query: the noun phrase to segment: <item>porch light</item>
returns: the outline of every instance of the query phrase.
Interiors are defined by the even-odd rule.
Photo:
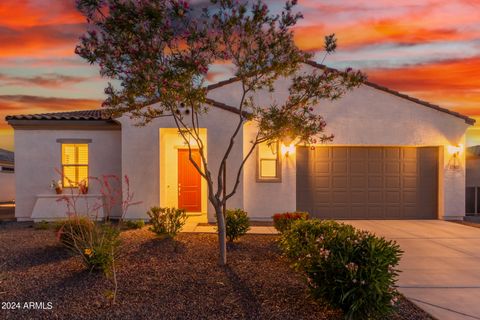
[[[286,156],[287,158],[290,154],[294,154],[295,152],[295,145],[291,143],[288,146],[282,143],[281,147],[281,151],[282,155]]]
[[[457,170],[461,168],[461,163],[459,158],[459,154],[463,151],[463,146],[464,145],[460,144],[456,146],[450,145],[447,147],[447,151],[451,156],[449,160],[447,165],[448,169],[453,170]]]
[[[450,145],[447,148],[447,150],[449,154],[455,157],[459,155],[463,150],[463,145],[461,144],[456,146]]]

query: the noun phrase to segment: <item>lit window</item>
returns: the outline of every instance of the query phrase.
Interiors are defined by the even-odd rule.
[[[258,180],[261,181],[280,181],[280,169],[279,146],[278,142],[266,142],[258,145],[258,164],[257,162]]]
[[[62,163],[63,183],[63,187],[78,187],[78,182],[85,181],[88,185],[88,144],[62,144]]]

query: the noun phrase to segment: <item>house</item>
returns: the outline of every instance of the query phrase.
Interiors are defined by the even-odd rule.
[[[298,210],[305,211],[316,217],[346,219],[462,219],[465,214],[465,131],[475,121],[466,116],[408,96],[370,82],[366,82],[336,102],[323,101],[314,109],[325,117],[327,124],[326,131],[335,135],[333,142],[324,145],[304,146],[283,145],[282,140],[273,146],[261,145],[246,163],[238,192],[229,200],[228,207],[245,209],[253,220],[269,220],[274,213]],[[172,206],[186,208],[189,214],[210,221],[215,221],[213,209],[208,203],[206,184],[188,161],[184,144],[172,119],[165,117],[156,119],[144,127],[136,127],[127,115],[115,119],[106,117],[98,110],[42,114],[8,116],[7,121],[15,130],[17,184],[16,207],[16,220],[39,220],[58,217],[64,215],[55,199],[59,197],[49,190],[49,181],[59,178],[54,169],[61,169],[76,182],[87,176],[98,176],[102,174],[129,175],[131,189],[141,204],[131,208],[127,218],[146,218],[146,212],[150,206]],[[201,134],[206,142],[207,160],[212,171],[217,172],[221,157],[239,115],[237,109],[241,88],[236,78],[209,86],[210,113],[200,119]],[[227,163],[227,185],[231,187],[235,180],[235,172],[248,148],[256,127],[251,123],[246,123]],[[275,83],[276,93],[258,92],[253,98],[263,104],[287,98],[289,79],[280,79]],[[98,200],[101,195],[92,185],[84,199]],[[302,68],[305,72],[325,67],[309,61]]]
[[[15,184],[14,157],[14,153],[8,150],[0,149],[0,202],[12,202],[15,198]]]

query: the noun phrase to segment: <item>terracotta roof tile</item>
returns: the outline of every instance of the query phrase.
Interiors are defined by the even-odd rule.
[[[72,111],[51,113],[35,114],[14,115],[5,117],[6,121],[15,120],[109,120],[112,118],[105,116],[103,110],[96,109],[98,110],[92,110]]]

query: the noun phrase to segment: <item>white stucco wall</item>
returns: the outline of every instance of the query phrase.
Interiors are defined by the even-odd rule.
[[[0,170],[0,202],[4,202],[11,201],[15,199],[15,173],[5,172],[1,172]]]
[[[55,192],[48,188],[52,179],[59,180],[59,175],[54,169],[61,169],[61,144],[56,139],[91,139],[89,146],[89,175],[96,177],[109,174],[121,176],[121,136],[120,131],[116,130],[29,130],[15,129],[15,161],[16,191],[16,204],[15,215],[18,220],[30,220],[37,194],[51,194]],[[100,193],[93,182],[89,187],[89,194]],[[111,214],[118,214],[117,211]]]
[[[460,154],[461,166],[460,170],[450,170],[447,165],[451,156],[447,151],[447,146],[465,144],[465,132],[469,126],[464,120],[365,85],[347,94],[341,99],[333,102],[323,101],[315,107],[317,113],[323,115],[327,123],[326,134],[332,133],[336,136],[330,145],[380,146],[440,146],[439,199],[439,218],[454,219],[462,217],[465,211],[465,151]],[[259,183],[255,181],[255,170],[256,162],[255,155],[248,162],[245,169],[244,206],[251,216],[269,218],[275,212],[292,210],[296,207],[295,166],[293,157],[287,161],[283,160],[283,178],[281,183]],[[241,94],[240,83],[232,83],[211,91],[209,97],[218,101],[235,106]],[[257,93],[254,98],[264,106],[274,101],[281,102],[288,96],[289,80],[282,79],[275,83],[275,95],[265,91]],[[304,66],[304,71],[311,72],[314,67]],[[251,129],[246,129],[245,136],[252,135]]]
[[[130,208],[127,218],[147,218],[146,211],[153,206],[158,206],[162,203],[161,199],[160,168],[160,128],[176,128],[174,121],[171,117],[158,118],[143,127],[134,126],[135,121],[124,115],[119,121],[122,125],[122,172],[130,177],[132,189],[135,193],[135,200],[142,202],[138,205]],[[207,128],[207,144],[208,148],[207,161],[215,181],[218,173],[220,162],[238,120],[238,114],[212,107],[206,116],[201,116],[199,128]],[[243,129],[238,135],[227,164],[227,168],[238,168],[242,160]],[[241,181],[236,194],[228,202],[228,208],[243,208],[243,181]],[[227,176],[227,190],[231,190],[236,178],[230,170]],[[209,203],[207,212],[209,221],[215,221],[213,208]]]

